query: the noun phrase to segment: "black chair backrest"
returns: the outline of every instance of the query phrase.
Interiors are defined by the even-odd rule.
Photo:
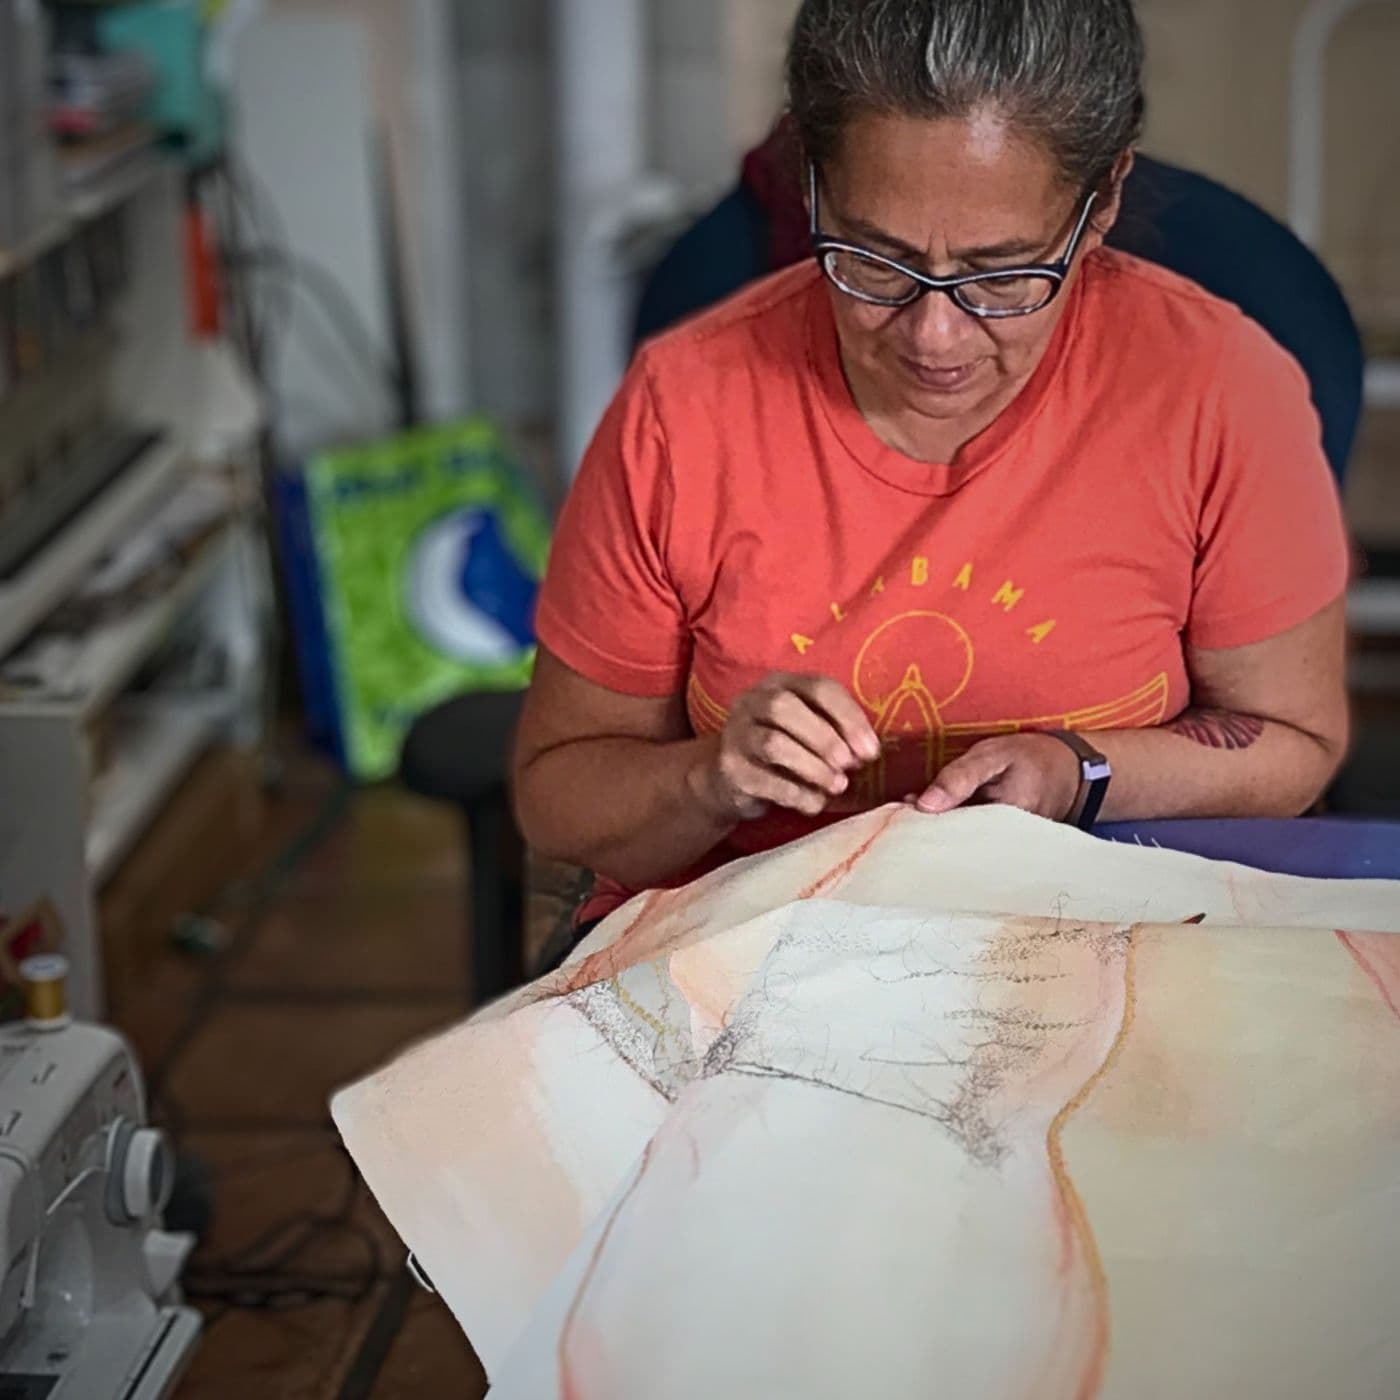
[[[1364,355],[1361,338],[1340,288],[1318,257],[1288,228],[1248,200],[1207,177],[1140,155],[1125,186],[1122,213],[1109,239],[1110,245],[1150,260],[1190,278],[1214,294],[1241,307],[1295,357],[1307,375],[1322,424],[1325,451],[1337,480],[1343,479],[1359,421],[1363,399]]]

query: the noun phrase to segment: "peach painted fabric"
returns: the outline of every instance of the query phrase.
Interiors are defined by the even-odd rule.
[[[564,967],[337,1096],[334,1115],[371,1188],[477,1347],[500,1398],[584,1400],[958,1395],[970,1399],[1268,1395],[1279,1400],[1393,1396],[1400,1352],[1392,1311],[1400,1249],[1400,886],[1279,878],[1178,854],[1110,845],[1005,808],[978,809],[932,820],[896,806],[853,819],[786,849],[734,864],[683,890],[641,896],[607,921]]]

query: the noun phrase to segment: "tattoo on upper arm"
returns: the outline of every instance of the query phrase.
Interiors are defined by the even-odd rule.
[[[1265,721],[1255,716],[1210,708],[1193,708],[1185,711],[1167,727],[1168,731],[1205,747],[1228,751],[1241,751],[1251,748],[1262,735],[1266,727]]]

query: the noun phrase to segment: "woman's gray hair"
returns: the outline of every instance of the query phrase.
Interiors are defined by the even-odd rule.
[[[1021,132],[1049,147],[1067,181],[1087,189],[1105,179],[1119,155],[1140,138],[1144,114],[1142,33],[1130,0],[804,0],[794,25],[787,63],[789,99],[807,155],[820,162],[834,156],[848,121],[861,111],[927,117],[966,117],[987,106],[1001,113]]]

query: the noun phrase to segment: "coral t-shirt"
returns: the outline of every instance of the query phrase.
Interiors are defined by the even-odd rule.
[[[1189,703],[1184,647],[1233,648],[1270,638],[1309,618],[1343,593],[1349,565],[1345,531],[1305,377],[1290,356],[1238,309],[1163,268],[1102,249],[1087,258],[1042,363],[1017,399],[949,465],[922,464],[882,444],[860,413],[843,376],[828,288],[813,263],[780,272],[643,348],[598,431],[561,517],[537,614],[538,640],[574,671],[611,690],[649,698],[685,693],[695,733],[718,731],[736,697],[774,670],[818,673],[839,680],[866,709],[885,753],[831,809],[826,821],[926,788],[944,763],[986,736],[1049,728],[1096,729],[1162,725]],[[713,861],[785,842],[820,823],[780,810],[741,826]]]

